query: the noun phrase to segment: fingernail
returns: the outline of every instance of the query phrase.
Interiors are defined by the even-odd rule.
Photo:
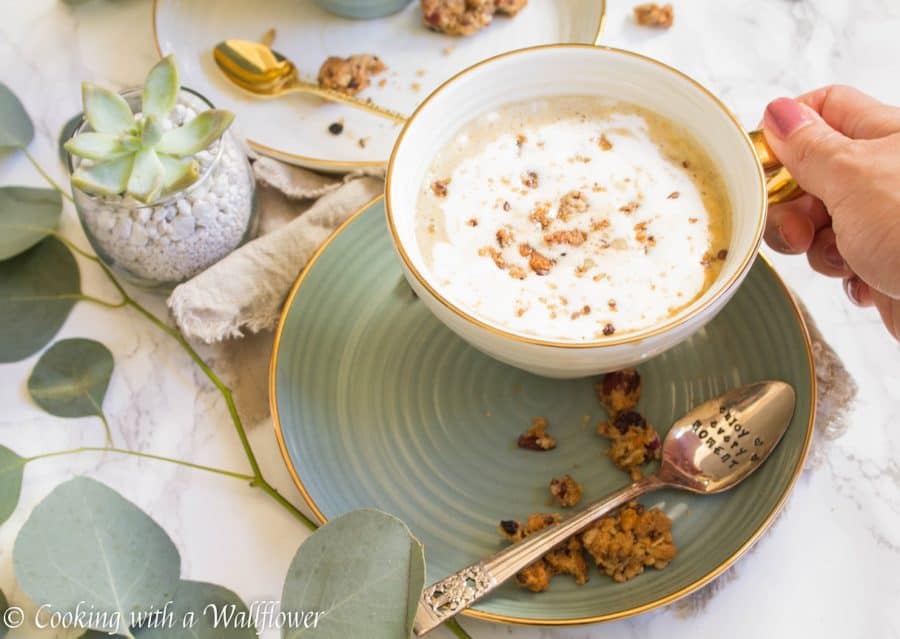
[[[764,120],[767,128],[772,130],[782,139],[787,137],[797,130],[813,121],[811,113],[801,103],[789,98],[779,98],[769,103],[766,109]]]
[[[862,292],[862,286],[866,286],[857,276],[853,276],[844,280],[844,290],[849,299],[857,306],[863,306]]]
[[[787,252],[792,250],[792,249],[785,236],[783,225],[778,224],[774,227],[776,231],[770,239],[770,243],[775,250],[782,252]]]
[[[822,250],[824,262],[834,269],[843,269],[845,263],[836,245],[837,244],[828,244]]]

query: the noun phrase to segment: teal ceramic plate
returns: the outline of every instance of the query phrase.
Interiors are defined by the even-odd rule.
[[[554,380],[537,377],[492,360],[456,337],[428,312],[404,281],[386,226],[383,204],[379,199],[354,216],[322,248],[295,285],[279,325],[270,376],[270,396],[276,431],[285,460],[303,497],[321,521],[364,507],[376,507],[400,517],[424,544],[429,583],[503,547],[495,527],[500,519],[525,517],[531,512],[556,510],[547,502],[550,477],[570,473],[585,486],[585,503],[626,484],[629,479],[604,456],[605,443],[592,428],[605,416],[593,392],[592,380]],[[642,499],[646,506],[660,504],[675,520],[673,532],[680,554],[664,571],[651,570],[622,585],[593,569],[588,585],[577,587],[568,576],[556,577],[549,591],[534,595],[508,583],[468,614],[497,621],[553,625],[601,621],[631,615],[673,601],[714,578],[742,554],[773,520],[800,472],[810,439],[814,412],[815,384],[810,345],[800,313],[780,279],[765,261],[759,259],[735,297],[718,317],[686,342],[640,366],[645,386],[639,409],[664,433],[670,422],[696,404],[737,385],[760,379],[781,379],[795,385],[798,405],[790,427],[774,454],[758,472],[729,493],[703,497],[673,492],[658,492]],[[514,442],[535,415],[548,417],[559,446],[545,454],[518,449]]]

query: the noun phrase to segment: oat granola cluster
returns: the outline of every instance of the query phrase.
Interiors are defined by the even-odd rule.
[[[355,95],[370,85],[370,77],[384,71],[387,67],[377,56],[369,54],[359,54],[344,58],[333,56],[327,58],[320,68],[318,76],[318,85],[349,95]]]
[[[611,441],[606,453],[617,467],[629,473],[634,482],[642,477],[641,465],[661,457],[661,442],[655,429],[635,408],[641,394],[641,377],[636,369],[624,369],[605,374],[601,382],[595,383],[595,390],[599,399],[609,414],[609,419],[597,425],[597,433]]]
[[[572,575],[579,586],[589,579],[584,550],[603,572],[618,582],[624,582],[642,573],[646,567],[665,568],[677,552],[671,533],[672,522],[666,514],[658,509],[646,509],[635,502],[631,502],[618,511],[599,520],[582,533],[570,538],[516,575],[516,583],[533,592],[542,592],[548,588],[555,575]],[[641,395],[641,377],[637,369],[629,368],[605,374],[595,385],[596,394],[610,418],[598,425],[598,433],[610,440],[607,454],[617,467],[629,473],[634,481],[642,476],[641,465],[661,456],[660,439],[654,428],[635,409]],[[558,514],[533,513],[524,523],[514,520],[501,520],[498,530],[509,541],[515,543],[536,532],[561,522]],[[549,485],[550,496],[559,507],[570,508],[575,506],[582,500],[583,488],[570,474],[552,479]],[[530,428],[518,437],[518,446],[529,450],[546,451],[556,447],[556,440],[547,434],[548,420],[543,417],[534,417]]]
[[[572,575],[577,585],[583,585],[589,580],[588,567],[583,551],[587,552],[601,570],[620,584],[642,573],[646,567],[665,568],[678,553],[671,534],[671,520],[659,509],[646,509],[635,502],[630,502],[616,513],[603,517],[582,533],[573,536],[515,575],[517,584],[533,592],[544,592],[549,586],[552,578],[557,575]],[[559,523],[560,517],[555,514],[534,513],[523,523],[513,520],[501,521],[497,530],[510,542],[517,542],[540,530]]]
[[[548,588],[552,577],[556,575],[572,575],[577,585],[584,585],[588,580],[588,566],[582,551],[583,546],[579,536],[573,536],[546,554],[542,558],[526,567],[515,576],[517,584],[534,592],[542,592]],[[526,537],[547,527],[557,525],[560,520],[559,515],[554,514],[534,513],[523,523],[513,520],[505,520],[500,522],[498,529],[505,538],[512,542],[520,541]]]
[[[492,21],[495,14],[500,14],[513,17],[526,5],[528,0],[421,0],[424,24],[430,29],[450,35],[457,36],[465,36],[470,35],[489,25]]]

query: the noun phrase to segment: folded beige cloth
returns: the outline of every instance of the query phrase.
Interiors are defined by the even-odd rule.
[[[260,235],[192,279],[175,288],[167,302],[180,329],[188,339],[211,343],[271,328],[277,321],[282,304],[292,284],[313,253],[332,231],[350,215],[383,192],[383,170],[366,173],[360,172],[339,176],[324,176],[261,156],[252,164],[257,180]]]

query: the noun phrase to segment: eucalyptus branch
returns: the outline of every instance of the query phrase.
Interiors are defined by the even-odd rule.
[[[74,203],[72,196],[55,181],[49,175],[40,165],[34,157],[24,145],[20,145],[19,147],[24,153],[34,167],[49,184],[63,197]]]
[[[78,454],[88,452],[109,452],[161,461],[238,479],[252,483],[255,478],[249,475],[194,463],[158,455],[125,449],[110,447],[79,447],[71,449],[40,454],[23,459],[25,463],[50,458]]]

